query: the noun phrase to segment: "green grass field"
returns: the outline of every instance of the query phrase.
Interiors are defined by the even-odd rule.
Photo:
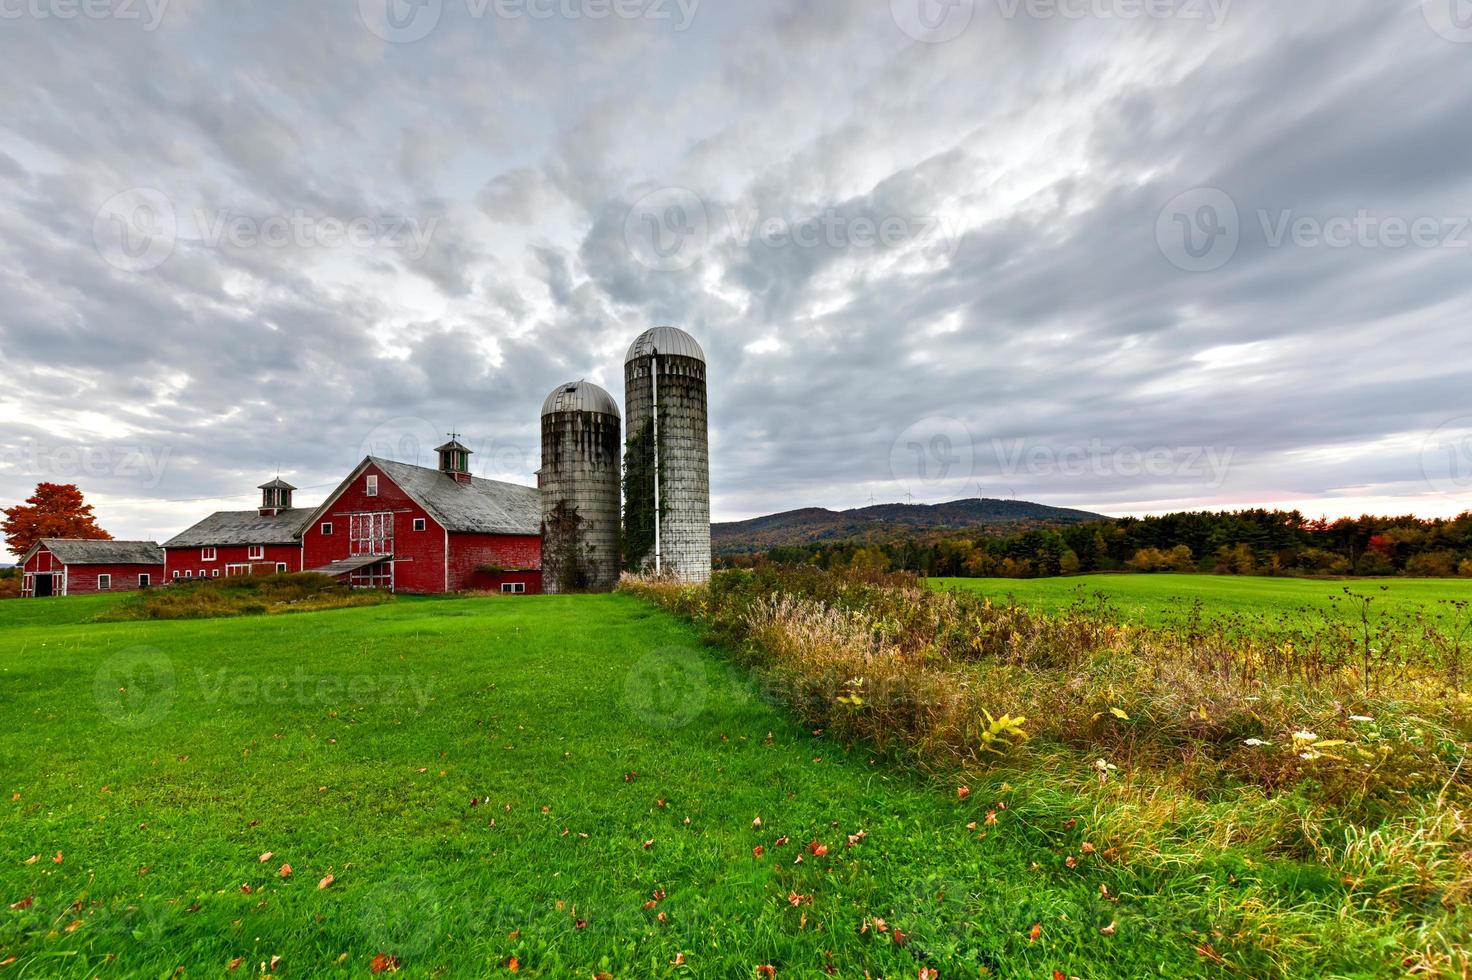
[[[1395,614],[1412,614],[1421,609],[1433,610],[1441,600],[1472,601],[1472,579],[1427,580],[1403,579],[1338,581],[1258,577],[1168,574],[1157,575],[1119,574],[1024,580],[980,579],[933,579],[935,587],[972,589],[1001,602],[1012,596],[1017,602],[1055,612],[1082,600],[1091,603],[1101,594],[1124,619],[1158,626],[1183,621],[1200,600],[1204,618],[1231,616],[1272,621],[1324,616],[1342,618],[1351,615],[1344,589],[1375,597],[1374,610]]]
[[[1102,863],[1064,864],[1090,833],[1088,813],[1012,806],[1001,781],[975,782],[967,799],[950,779],[934,782],[801,731],[699,643],[693,628],[626,595],[510,600],[400,600],[388,606],[243,620],[88,623],[112,598],[0,603],[0,696],[6,724],[0,747],[0,963],[21,977],[213,975],[271,970],[278,976],[366,975],[375,956],[394,957],[409,976],[506,976],[513,956],[521,976],[750,976],[767,963],[781,976],[914,976],[933,966],[944,976],[1176,976],[1213,969],[1193,951],[1193,936],[1206,927],[1202,881],[1232,879],[1247,898],[1263,876],[1307,899],[1339,887],[1309,865],[1257,867],[1226,859],[1145,883]],[[1328,963],[1352,962],[1353,947],[1324,953]]]

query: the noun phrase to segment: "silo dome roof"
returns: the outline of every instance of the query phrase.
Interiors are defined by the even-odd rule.
[[[621,418],[621,413],[617,403],[609,393],[598,385],[585,381],[579,381],[560,385],[549,394],[543,405],[542,416],[560,412],[592,412]]]
[[[626,357],[626,363],[648,356],[655,350],[661,355],[677,355],[691,358],[704,362],[705,356],[700,346],[692,336],[681,329],[671,326],[659,326],[646,331],[637,338],[631,346]]]

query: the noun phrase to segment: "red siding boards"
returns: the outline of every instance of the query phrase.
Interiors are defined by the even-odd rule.
[[[446,591],[445,570],[446,536],[439,524],[376,466],[368,464],[312,522],[304,531],[304,567],[309,570],[353,556],[352,519],[354,515],[391,514],[394,590],[415,593],[437,593]],[[367,479],[370,475],[377,478],[377,496],[368,496]],[[415,520],[423,520],[424,530],[413,530]],[[324,534],[323,524],[332,524],[332,534]]]
[[[450,535],[449,591],[485,590],[501,591],[502,585],[520,583],[525,594],[539,594],[541,590],[541,542],[538,536],[526,536],[459,533]]]
[[[327,502],[304,531],[304,569],[311,570],[367,551],[353,543],[354,517],[362,521],[365,515],[384,515],[392,537],[378,546],[380,551],[392,551],[392,580],[395,591],[430,594],[477,589],[500,591],[503,582],[522,584],[529,595],[541,592],[541,545],[539,536],[459,533],[447,533],[442,526],[379,467],[370,462]],[[369,496],[367,485],[369,475],[377,479],[377,495]],[[325,524],[331,524],[331,534],[323,533]],[[422,522],[422,530],[415,530],[416,521]]]
[[[199,547],[166,548],[166,572],[169,579],[180,578],[219,577],[235,574],[251,574],[276,573],[278,564],[285,564],[287,572],[299,572],[302,568],[302,549],[300,545],[261,545],[262,557],[252,558],[252,547],[244,545],[214,547],[215,560],[205,560],[204,555],[207,549]],[[249,570],[239,567],[229,566],[249,566]]]
[[[140,588],[139,575],[148,575],[150,587],[160,585],[164,580],[165,570],[163,565],[113,564],[82,564],[64,565],[43,544],[23,565],[23,596],[36,595],[35,575],[52,575],[52,595],[84,595],[107,591],[131,591]],[[102,575],[110,576],[110,587],[106,590],[99,589],[99,582]]]

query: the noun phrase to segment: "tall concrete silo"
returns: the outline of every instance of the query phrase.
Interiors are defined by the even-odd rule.
[[[690,582],[703,582],[710,577],[711,563],[707,366],[704,353],[693,337],[676,327],[662,326],[646,331],[630,346],[625,365],[625,404],[628,415],[628,441],[625,462],[625,563],[631,570],[654,571]]]
[[[548,593],[613,590],[621,570],[620,545],[621,456],[622,450],[621,415],[614,398],[601,387],[584,381],[561,385],[548,396],[542,408],[542,464],[538,477],[543,516],[543,590]]]

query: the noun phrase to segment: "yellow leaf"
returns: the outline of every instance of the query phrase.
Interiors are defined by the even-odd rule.
[[[1111,707],[1110,710],[1111,714],[1118,719],[1128,721],[1130,719],[1127,713],[1122,709],[1115,707]]]

